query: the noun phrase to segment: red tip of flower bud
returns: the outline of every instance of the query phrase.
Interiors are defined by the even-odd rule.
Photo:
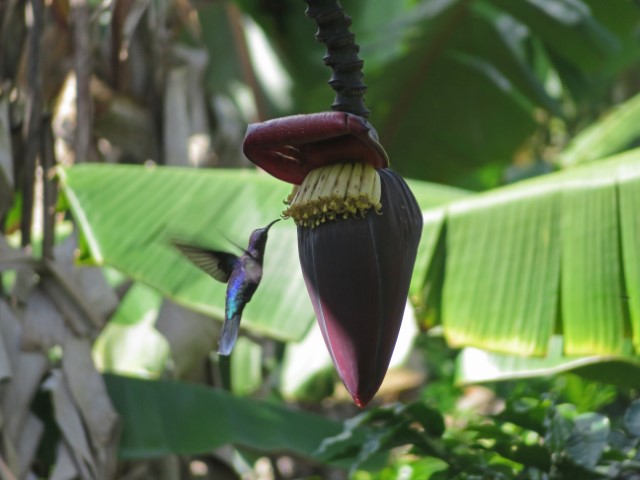
[[[344,112],[324,112],[314,114],[298,115],[274,119],[266,122],[249,125],[243,144],[243,151],[251,161],[278,179],[299,185],[310,171],[318,167],[346,161],[371,164],[375,169],[386,168],[389,163],[387,155],[378,141],[375,129],[362,117]]]

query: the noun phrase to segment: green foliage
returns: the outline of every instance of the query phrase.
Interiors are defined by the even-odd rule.
[[[385,0],[352,0],[343,6],[354,19],[353,28],[365,62],[365,80],[368,85],[367,104],[372,111],[372,119],[395,168],[408,177],[443,182],[471,188],[494,187],[501,181],[503,168],[535,131],[551,129],[551,118],[556,120],[555,127],[572,135],[597,117],[607,103],[605,96],[611,82],[637,60],[640,50],[634,32],[637,22],[637,7],[629,1],[608,2],[606,8],[601,0],[548,0],[540,1],[482,0],[470,2],[463,0],[389,2]],[[313,23],[301,17],[297,0],[281,1],[277,13],[247,0],[238,2],[267,33],[284,59],[293,82],[292,93],[298,108],[295,113],[327,110],[332,95],[324,85],[331,73],[314,59],[322,56],[323,48],[312,40]],[[544,154],[544,145],[534,145],[534,154]]]
[[[471,345],[512,354],[545,356],[553,332],[560,330],[564,335],[564,352],[568,355],[625,354],[624,337],[630,327],[636,346],[638,333],[637,298],[633,295],[627,297],[625,288],[638,284],[636,239],[640,224],[633,205],[638,193],[638,171],[640,151],[636,149],[612,158],[588,165],[527,180],[454,202],[442,209],[443,215],[426,215],[426,229],[441,229],[445,244],[440,254],[443,260],[432,256],[432,262],[444,261],[441,306],[442,323],[447,340],[453,345]],[[432,294],[437,296],[438,280]]]
[[[66,171],[61,178],[65,194],[81,230],[89,253],[96,263],[109,265],[136,279],[142,280],[177,302],[218,318],[223,318],[226,285],[215,281],[185,260],[169,241],[173,238],[224,251],[238,251],[233,243],[244,246],[252,230],[279,217],[283,198],[287,196],[289,187],[266,176],[252,171],[176,169],[159,167],[154,169],[130,166],[82,165]],[[314,319],[311,306],[304,292],[303,280],[295,257],[289,253],[296,250],[295,230],[276,224],[270,233],[270,243],[266,253],[265,274],[272,280],[264,283],[243,314],[243,327],[284,340],[300,338]],[[289,283],[300,286],[284,296],[281,286]]]
[[[564,334],[564,353],[572,355],[625,354],[623,340],[629,312],[632,331],[638,336],[638,298],[625,299],[624,288],[639,283],[635,243],[640,227],[632,202],[638,194],[638,152],[634,151],[606,161],[526,181],[477,196],[418,182],[411,184],[423,209],[465,195],[464,199],[425,213],[425,228],[411,288],[412,299],[419,305],[439,305],[446,338],[454,345],[474,345],[511,353],[545,355],[558,318]],[[214,282],[182,259],[168,244],[172,235],[206,245],[225,235],[235,240],[248,236],[245,211],[248,201],[252,206],[253,226],[265,224],[279,213],[275,209],[286,193],[278,183],[250,172],[178,170],[84,165],[67,170],[62,177],[62,185],[94,259],[144,281],[179,302],[219,318],[223,309],[224,285]],[[314,319],[295,259],[295,230],[285,224],[274,227],[264,268],[268,279],[248,307],[243,327],[280,339],[300,339]],[[115,191],[106,187],[113,184],[130,185]],[[114,212],[123,212],[121,221]]]
[[[297,262],[295,228],[287,221],[274,226],[266,251],[265,280],[245,312],[242,335],[227,367],[210,356],[223,310],[224,288],[188,263],[168,243],[172,237],[228,251],[245,244],[249,232],[279,216],[289,187],[255,171],[222,168],[193,170],[114,163],[247,167],[240,146],[247,123],[288,114],[328,110],[333,94],[325,84],[330,75],[301,0],[216,2],[119,2],[113,13],[90,1],[89,41],[69,47],[67,41],[84,26],[63,1],[42,2],[46,13],[43,33],[24,11],[23,1],[0,11],[0,39],[3,63],[0,98],[0,286],[0,365],[4,458],[15,477],[47,475],[89,478],[85,470],[114,475],[117,438],[112,401],[121,417],[120,458],[138,461],[121,477],[136,478],[143,460],[174,455],[212,459],[212,449],[229,444],[249,458],[292,456],[309,471],[275,472],[275,478],[327,478],[319,464],[348,469],[355,480],[418,479],[559,479],[634,478],[640,474],[640,401],[631,402],[638,389],[638,349],[640,345],[640,220],[640,155],[638,146],[638,5],[630,0],[345,0],[364,61],[371,118],[396,170],[409,177],[484,191],[480,194],[417,180],[410,183],[423,210],[425,225],[410,292],[418,323],[429,335],[419,335],[409,364],[420,380],[381,395],[373,404],[402,399],[361,413],[342,403],[334,372],[306,339],[314,318]],[[71,213],[78,229],[80,260],[120,276],[110,287],[83,274],[101,270],[71,266],[72,258],[52,251],[64,223],[38,222],[54,210],[48,153],[82,132],[92,145],[82,153],[57,149],[65,165],[96,159],[107,164],[58,168],[64,199],[58,210]],[[40,35],[53,44],[46,63],[64,66],[64,80],[32,57],[36,43],[25,35]],[[83,56],[92,69],[91,88],[76,88],[83,80],[65,69]],[[96,337],[92,356],[99,369],[157,379],[153,381],[105,375],[109,397],[91,363],[90,346]],[[231,376],[231,392],[166,378],[172,376],[217,384],[219,374]],[[501,184],[550,172],[558,167],[566,170],[497,188]],[[452,350],[452,346],[476,345],[494,351]],[[38,90],[51,112],[36,111]],[[323,415],[304,413],[293,397]],[[490,400],[473,404],[478,391]],[[35,212],[33,225],[22,224]]]
[[[352,478],[382,480],[393,477],[391,472],[403,472],[403,479],[473,479],[477,478],[506,479],[574,479],[614,479],[640,473],[636,447],[640,440],[638,426],[640,401],[632,402],[624,413],[624,420],[618,416],[611,418],[596,412],[579,412],[574,405],[555,401],[550,398],[522,397],[518,394],[508,400],[502,412],[494,416],[473,418],[463,425],[448,427],[445,432],[440,413],[421,402],[404,405],[390,405],[366,412],[346,422],[341,434],[322,443],[321,452],[333,459],[349,455],[355,459],[352,468],[358,468],[360,462],[377,452],[395,449],[396,460],[377,474],[360,471]],[[361,448],[354,451],[350,440],[354,426],[367,428]]]
[[[636,126],[640,120],[640,95],[636,95],[610,112],[602,119],[593,123],[572,140],[567,147],[559,156],[556,161],[565,168],[585,162],[596,160],[631,146],[637,138],[637,130]]]
[[[245,245],[252,229],[265,225],[279,216],[291,187],[255,171],[212,169],[203,170],[157,167],[98,165],[84,164],[60,171],[61,185],[71,211],[77,220],[85,248],[84,257],[100,265],[108,265],[155,288],[176,302],[219,319],[223,317],[226,285],[214,281],[183,258],[169,243],[174,238],[215,249],[233,251],[238,249],[232,244]],[[315,319],[298,262],[296,232],[292,222],[280,222],[271,229],[265,259],[265,281],[245,310],[242,326],[257,333],[281,340],[300,340]],[[426,209],[465,196],[466,192],[457,189],[414,181],[411,186],[422,208]],[[428,248],[421,247],[414,280],[420,281],[419,275],[429,263]],[[436,238],[427,231],[425,237]]]
[[[232,444],[260,451],[284,451],[319,458],[316,449],[324,438],[333,436],[340,432],[340,425],[336,422],[319,416],[293,410],[280,405],[236,397],[227,392],[190,383],[162,380],[150,381],[106,374],[105,381],[111,398],[117,411],[123,414],[122,436],[120,446],[120,456],[127,459],[155,457],[170,454],[193,454],[207,451],[226,444]],[[353,432],[352,442],[356,443],[362,440],[362,429]]]
[[[367,411],[348,420],[343,431],[335,437],[325,439],[317,450],[317,454],[325,461],[331,461],[349,456],[354,458],[350,468],[352,472],[377,453],[403,444],[412,444],[423,452],[439,458],[441,453],[437,446],[433,442],[431,436],[436,439],[441,437],[445,429],[443,417],[437,409],[429,407],[420,401],[409,404],[395,404]],[[354,444],[354,437],[360,428],[367,426],[367,435],[360,444]],[[417,428],[424,430],[425,434],[419,434]]]

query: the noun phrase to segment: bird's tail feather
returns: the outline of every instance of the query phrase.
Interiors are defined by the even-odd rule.
[[[236,342],[238,335],[241,315],[235,315],[224,321],[222,332],[219,340],[218,351],[218,355],[229,356]]]

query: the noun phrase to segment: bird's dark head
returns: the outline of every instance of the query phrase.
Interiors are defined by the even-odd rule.
[[[281,219],[276,219],[263,228],[260,228],[253,231],[250,237],[247,252],[253,257],[257,259],[262,259],[264,252],[267,240],[268,232],[272,225]]]

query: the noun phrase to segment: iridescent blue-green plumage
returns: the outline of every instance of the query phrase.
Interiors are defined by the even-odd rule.
[[[230,355],[238,336],[240,320],[245,306],[251,299],[261,281],[262,275],[264,253],[269,229],[277,220],[264,227],[253,231],[250,237],[248,246],[241,255],[237,256],[226,252],[211,250],[175,241],[173,243],[190,261],[217,280],[228,283],[226,294],[225,311],[225,319],[219,343],[218,354],[223,355]]]

